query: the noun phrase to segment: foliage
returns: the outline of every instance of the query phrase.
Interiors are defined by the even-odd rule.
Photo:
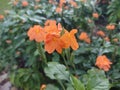
[[[120,12],[119,14],[120,10],[120,5],[119,7],[120,3],[119,0],[112,0],[111,4],[108,6],[108,12],[106,13],[110,14],[109,19],[109,21],[113,23],[117,22],[120,18]]]

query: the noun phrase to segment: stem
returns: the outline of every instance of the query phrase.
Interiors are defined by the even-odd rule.
[[[115,47],[115,49],[112,55],[112,60],[114,63],[116,54],[117,48],[117,47]]]
[[[67,67],[68,68],[69,68],[65,58],[65,55],[61,54],[65,64]]]
[[[70,48],[69,48],[65,50],[65,55],[66,53],[67,60],[70,60]]]
[[[66,90],[62,82],[58,79],[57,80],[63,89],[64,90]]]
[[[42,46],[42,43],[37,43],[37,45],[38,51],[41,56],[41,59],[46,63],[47,63],[47,59],[45,53],[45,52]]]
[[[71,55],[70,59],[70,63],[76,73],[76,68],[74,63],[73,62],[74,58],[74,54],[72,52],[71,54],[70,57]]]

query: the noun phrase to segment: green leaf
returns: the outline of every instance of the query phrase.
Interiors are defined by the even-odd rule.
[[[84,81],[87,81],[85,82],[86,84],[86,90],[109,90],[110,86],[109,81],[106,77],[104,71],[93,68],[94,69],[89,70],[88,73],[89,74],[84,75]]]
[[[66,86],[67,84],[67,90],[74,90],[73,84],[72,86],[71,83],[67,83]]]
[[[73,86],[75,90],[85,90],[84,84],[83,83],[82,84],[80,80],[73,76],[71,76]]]
[[[48,67],[45,67],[44,70],[47,76],[52,79],[66,80],[70,79],[69,78],[69,72],[67,71],[65,66],[56,62],[49,62],[48,65]]]
[[[57,87],[51,84],[48,84],[45,90],[59,90]]]
[[[72,87],[68,87],[67,90],[74,90],[74,88]]]

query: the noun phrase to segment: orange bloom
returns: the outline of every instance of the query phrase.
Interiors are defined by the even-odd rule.
[[[40,6],[36,5],[35,4],[34,9],[38,9],[39,7]]]
[[[77,31],[78,30],[74,29],[69,32],[66,31],[62,36],[61,38],[65,43],[64,49],[65,48],[69,48],[71,45],[71,47],[73,50],[77,50],[79,46],[75,37],[75,33],[77,33]]]
[[[111,25],[107,25],[106,28],[108,30],[114,30],[115,29],[115,25],[113,24],[109,24]]]
[[[13,42],[10,40],[6,40],[7,45],[8,44],[11,44]]]
[[[59,22],[58,24],[58,30],[61,31],[62,31],[62,26]]]
[[[93,21],[90,19],[88,19],[88,23],[92,23]]]
[[[79,37],[79,39],[84,41],[90,44],[91,41],[86,32],[82,32]]]
[[[114,42],[118,42],[120,40],[118,38],[114,38],[113,40]]]
[[[66,4],[66,0],[60,0],[59,6],[62,7],[65,2]]]
[[[40,0],[35,0],[35,2],[40,2]]]
[[[56,25],[56,21],[54,20],[48,20],[45,22],[45,26],[54,25]]]
[[[80,40],[84,40],[88,38],[88,36],[86,32],[82,32],[79,37]]]
[[[42,42],[43,41],[45,37],[45,33],[42,27],[38,25],[34,25],[34,27],[32,27],[28,30],[27,35],[28,35],[30,40],[35,40],[37,42]]]
[[[49,0],[49,3],[54,4],[54,0]]]
[[[22,53],[20,51],[16,51],[16,54],[19,55]]]
[[[101,31],[97,31],[97,35],[98,35],[102,37],[106,36],[105,35],[105,33],[104,32],[100,30]]]
[[[40,88],[40,90],[45,90],[46,89],[46,85],[44,83]]]
[[[22,6],[24,7],[28,6],[28,2],[26,1],[22,1]]]
[[[108,42],[110,41],[109,37],[105,37],[104,40]]]
[[[107,25],[106,28],[107,30],[111,30],[111,25]]]
[[[110,62],[108,58],[104,55],[100,56],[97,57],[95,65],[101,69],[103,69],[105,71],[109,71],[110,67],[111,69],[110,64],[112,64],[112,62]]]
[[[70,4],[74,7],[77,7],[77,3],[75,1],[71,0],[70,0]]]
[[[87,0],[80,0],[80,1],[85,3]]]
[[[0,15],[0,20],[3,20],[4,18],[4,16],[2,15]]]
[[[60,35],[60,33],[62,29],[61,30],[62,26],[60,29],[60,25],[59,23],[57,27],[56,22],[55,20],[48,20],[45,22],[45,26],[44,29],[46,33],[55,33]],[[59,27],[58,28],[58,26],[59,26]]]
[[[86,43],[90,44],[91,42],[90,38],[88,38],[84,40]]]
[[[91,15],[95,18],[98,18],[99,16],[99,14],[95,12]]]
[[[59,53],[61,54],[62,52],[62,50],[64,46],[64,41],[59,37],[61,36],[56,34],[50,33],[49,32],[46,36],[45,41],[45,50],[49,53],[51,53],[55,51],[55,50]]]
[[[15,6],[19,3],[16,1],[14,1],[13,4]]]
[[[62,8],[61,7],[57,7],[56,10],[57,13],[61,13],[62,12]]]

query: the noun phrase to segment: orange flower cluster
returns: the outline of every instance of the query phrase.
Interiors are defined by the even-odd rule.
[[[87,33],[86,32],[82,32],[79,37],[79,39],[84,41],[88,43],[89,45],[91,42],[91,41]]]
[[[22,1],[22,6],[25,7],[29,5],[30,4],[26,1]]]
[[[111,62],[110,61],[105,55],[102,55],[97,57],[95,65],[99,67],[99,68],[104,70],[105,71],[110,71],[108,70],[112,67],[110,65],[113,63]]]
[[[100,15],[96,12],[95,12],[91,15],[95,18],[98,18],[99,16]]]
[[[99,31],[97,31],[97,35],[102,36],[100,37],[105,37],[105,33],[101,30]]]
[[[48,20],[45,22],[45,26],[43,29],[41,26],[37,25],[34,26],[29,29],[27,35],[28,35],[30,40],[35,40],[37,42],[43,42],[44,40],[44,45],[45,43],[44,47],[47,52],[50,53],[54,52],[55,50],[59,53],[62,53],[62,49],[71,47],[73,50],[77,50],[77,49],[79,46],[75,37],[75,33],[77,33],[77,31],[78,30],[74,29],[69,32],[65,30],[62,30],[62,27],[60,23],[59,22],[57,26],[56,23],[56,21],[52,20]],[[63,31],[64,33],[61,35],[61,34]]]
[[[106,29],[109,30],[114,30],[115,29],[115,25],[114,24],[110,24],[106,26]]]

